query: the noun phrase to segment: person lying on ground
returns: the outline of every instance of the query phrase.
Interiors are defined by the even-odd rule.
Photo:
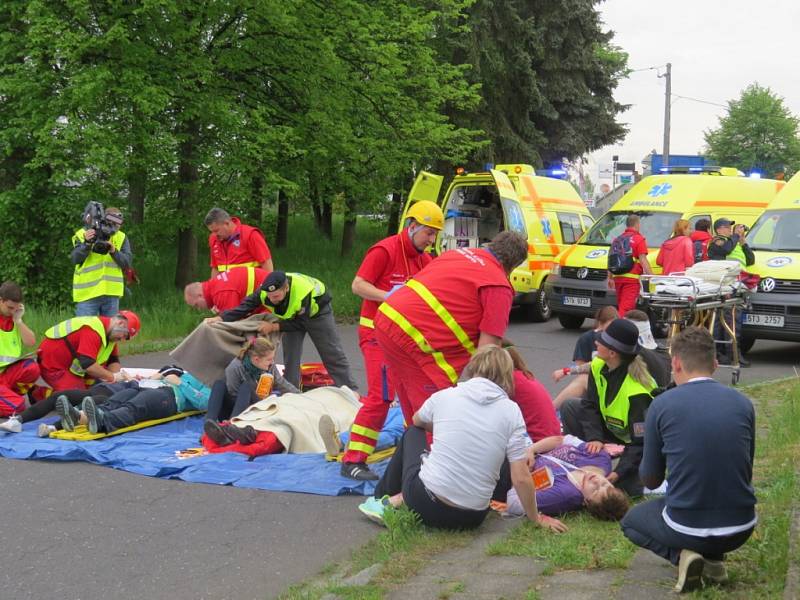
[[[561,425],[556,414],[552,399],[548,391],[529,369],[521,354],[515,347],[509,345],[504,347],[512,359],[514,366],[514,392],[511,399],[520,406],[528,434],[533,441],[560,434],[561,430]]]
[[[613,471],[611,457],[605,449],[595,453],[588,450],[585,442],[571,435],[548,437],[533,444],[529,451],[533,458],[532,470],[546,468],[552,473],[552,485],[546,489],[536,490],[536,499],[539,512],[554,516],[585,509],[598,519],[620,521],[631,505],[625,493],[613,485],[606,477]],[[523,516],[524,510],[515,490],[509,490],[506,512],[513,516]]]
[[[585,398],[568,399],[561,407],[561,416],[565,432],[588,441],[587,448],[593,452],[600,452],[604,442],[624,444],[625,448],[615,469],[607,478],[631,496],[640,496],[643,492],[643,487],[637,473],[641,459],[644,434],[644,420],[654,392],[657,387],[644,362],[639,356],[638,329],[632,322],[625,319],[617,319],[611,323],[596,342],[598,353],[591,363],[588,389]]]
[[[86,425],[90,433],[111,433],[119,429],[129,427],[143,421],[166,418],[185,411],[206,410],[210,393],[210,389],[189,373],[170,364],[148,379],[163,380],[164,386],[156,388],[132,388],[116,392],[102,403],[96,402],[92,396],[85,396],[80,410],[73,406],[67,399],[60,396],[56,399],[56,411],[60,417],[62,428],[72,432],[77,425]]]
[[[680,592],[699,587],[702,577],[714,583],[726,582],[725,554],[742,546],[752,534],[757,521],[755,508],[756,500],[752,481],[755,446],[755,415],[752,402],[743,394],[711,379],[716,368],[714,340],[708,331],[700,327],[689,327],[678,334],[672,341],[672,369],[677,386],[661,394],[653,401],[646,418],[643,456],[639,470],[643,483],[651,488],[657,488],[666,477],[668,483],[666,496],[639,504],[630,510],[620,524],[624,535],[636,545],[650,550],[678,567],[678,580],[674,590]]]
[[[297,393],[301,391],[283,377],[274,362],[277,344],[277,340],[261,337],[254,337],[246,343],[239,355],[231,361],[225,371],[225,379],[217,380],[212,386],[205,419],[209,421],[223,421],[237,416],[252,404],[274,393]],[[264,388],[259,394],[257,388],[262,380]]]
[[[367,517],[382,522],[384,510],[406,504],[427,526],[449,529],[473,529],[481,524],[488,513],[491,499],[505,501],[510,487],[515,488],[529,520],[558,533],[567,529],[560,521],[539,513],[527,461],[527,450],[531,444],[520,409],[509,397],[514,391],[513,362],[507,351],[498,346],[486,345],[475,351],[463,372],[464,381],[434,393],[413,416],[413,425],[406,431],[375,491],[375,495],[358,507]],[[434,432],[434,443],[428,449],[426,431]]]

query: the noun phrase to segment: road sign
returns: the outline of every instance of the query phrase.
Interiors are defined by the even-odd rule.
[[[619,172],[633,172],[635,169],[635,162],[628,163],[618,162],[616,165],[616,170],[619,174]]]

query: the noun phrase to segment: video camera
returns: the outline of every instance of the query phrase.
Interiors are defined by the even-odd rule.
[[[95,201],[90,201],[86,206],[84,210],[83,221],[86,227],[93,230],[95,234],[92,244],[92,251],[98,254],[107,254],[111,249],[110,239],[119,229],[123,221],[121,215],[113,213],[107,214],[102,203]]]

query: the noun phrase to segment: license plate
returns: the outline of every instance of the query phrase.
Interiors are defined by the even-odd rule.
[[[747,313],[744,319],[744,323],[748,325],[757,325],[773,327],[784,327],[784,315],[775,315],[759,314]]]
[[[591,306],[591,299],[588,297],[577,297],[563,296],[563,304],[566,305],[578,306],[589,307]]]

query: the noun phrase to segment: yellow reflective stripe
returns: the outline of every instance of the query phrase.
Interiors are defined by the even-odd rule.
[[[250,262],[231,264],[217,265],[217,269],[220,273],[236,267],[256,267],[260,266],[260,263],[253,261],[248,261]]]
[[[613,275],[613,277],[614,277],[638,279],[641,277],[637,274],[627,273],[619,275]]]
[[[250,295],[254,292],[255,288],[255,272],[254,267],[247,267],[247,282],[246,295]]]
[[[377,440],[379,436],[379,431],[374,430],[357,424],[353,424],[351,428],[351,432],[374,440]]]
[[[84,289],[94,287],[99,285],[104,281],[108,282],[117,283],[124,283],[124,278],[110,275],[104,275],[99,278],[88,282],[83,283],[79,283],[73,284],[73,290],[80,289]]]
[[[454,385],[458,379],[458,375],[453,367],[447,362],[442,353],[434,350],[418,329],[417,329],[402,315],[386,303],[380,305],[378,310],[384,314],[391,320],[412,339],[423,352],[430,354],[439,367]]]
[[[359,322],[359,324],[365,327],[369,328],[374,329],[374,323],[372,319],[369,319],[365,317],[360,317]]]
[[[451,331],[471,356],[476,350],[472,341],[460,325],[447,310],[425,286],[417,280],[411,279],[405,284],[417,293]]]
[[[367,444],[361,442],[357,442],[351,441],[348,445],[348,451],[359,451],[363,452],[367,454],[371,454],[375,450],[375,446]]]

